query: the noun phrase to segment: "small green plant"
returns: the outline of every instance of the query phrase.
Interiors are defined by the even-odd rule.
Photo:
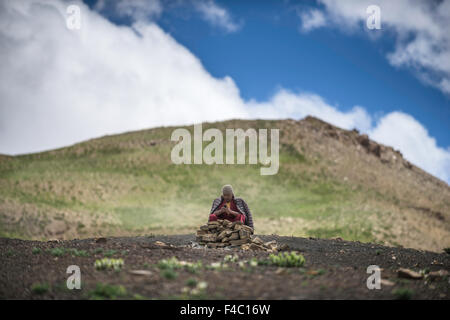
[[[126,288],[121,285],[115,286],[117,285],[113,285],[98,283],[95,289],[89,292],[89,298],[93,300],[114,299],[125,297],[127,294]]]
[[[381,254],[382,252],[382,250],[381,249],[377,249],[375,252],[377,256]]]
[[[409,300],[411,299],[413,295],[413,291],[411,289],[405,288],[399,288],[392,291],[392,292],[396,299],[401,300]]]
[[[228,267],[229,266],[225,263],[221,262],[213,262],[206,266],[207,269],[218,270],[227,269]]]
[[[178,277],[178,273],[172,269],[165,269],[161,271],[161,276],[162,276],[167,279],[172,280],[170,279],[174,279]]]
[[[186,280],[186,285],[190,287],[195,287],[197,284],[197,280],[194,278],[190,278]]]
[[[32,253],[35,254],[40,254],[42,251],[40,248],[34,247],[33,246]]]
[[[443,249],[445,253],[446,252],[448,254],[450,254],[450,247],[445,248]]]
[[[255,267],[259,265],[260,264],[258,260],[255,258],[251,258],[248,263],[250,267]]]
[[[223,260],[225,263],[228,262],[237,262],[239,258],[238,255],[234,254],[235,255],[226,255]]]
[[[113,249],[112,249],[105,251],[104,254],[105,257],[110,257],[117,253],[117,251]]]
[[[207,282],[203,281],[201,281],[190,287],[192,288],[187,287],[183,287],[182,289],[182,293],[188,296],[187,297],[187,298],[198,299],[202,299],[206,298],[205,293],[206,289],[208,286]]]
[[[266,259],[260,260],[259,260],[254,257],[249,260],[244,260],[238,261],[238,265],[243,271],[248,272],[252,272],[253,268],[258,266],[259,265],[269,265],[270,263],[270,261]]]
[[[179,260],[175,257],[171,257],[170,259],[163,259],[159,261],[157,266],[162,270],[171,269],[179,269],[184,268],[188,271],[192,273],[196,273],[197,271],[203,267],[202,262],[198,261],[194,263],[185,261],[181,261]]]
[[[102,254],[103,252],[103,248],[97,248],[94,250],[94,254]]]
[[[36,283],[32,285],[31,289],[32,293],[37,294],[43,294],[49,291],[49,285],[45,283]]]
[[[65,251],[73,256],[88,257],[89,255],[89,253],[85,250],[79,250],[74,248],[70,248]]]
[[[278,255],[272,254],[270,254],[269,257],[270,264],[275,265],[281,267],[301,267],[304,265],[305,261],[304,256],[294,251],[290,252],[283,252],[276,254]]]
[[[158,268],[163,269],[161,270],[168,269],[174,269],[181,268],[181,265],[179,260],[175,257],[172,257],[168,259],[163,259],[158,262]]]
[[[119,271],[123,268],[124,263],[123,259],[117,259],[103,258],[103,259],[95,261],[94,265],[97,270],[112,270]]]
[[[49,249],[50,254],[57,257],[63,256],[65,253],[65,249],[63,248],[51,248],[53,249]]]

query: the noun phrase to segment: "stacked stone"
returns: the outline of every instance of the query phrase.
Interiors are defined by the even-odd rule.
[[[240,222],[231,222],[227,220],[218,220],[216,221],[209,221],[207,225],[202,225],[197,232],[197,240],[200,244],[205,245],[205,244],[209,247],[223,247],[231,245],[241,245],[247,243],[251,241],[251,236],[253,233],[253,229],[250,227],[245,225]]]
[[[240,221],[236,222],[231,222],[227,220],[209,221],[206,225],[201,225],[196,234],[196,239],[199,244],[207,246],[211,248],[221,248],[229,246],[241,246],[241,249],[246,250],[261,250],[275,252],[284,249],[278,246],[275,240],[265,243],[258,237],[253,237],[253,228],[243,224]]]

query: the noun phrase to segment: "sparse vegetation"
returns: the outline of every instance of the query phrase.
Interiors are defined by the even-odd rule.
[[[64,248],[54,248],[47,250],[49,251],[51,255],[58,257],[63,256],[65,253],[66,252]]]
[[[187,278],[186,285],[190,287],[194,287],[196,286],[198,281],[194,278],[189,278],[188,280]]]
[[[411,289],[405,288],[396,288],[398,289],[394,289],[392,292],[395,297],[395,299],[402,300],[410,300],[412,297],[414,293]]]
[[[112,249],[105,251],[104,254],[105,257],[111,257],[117,253],[117,251],[113,249]]]
[[[33,294],[41,295],[47,293],[49,290],[49,285],[46,283],[36,283],[32,285],[31,290]]]
[[[235,187],[237,194],[245,199],[255,214],[255,222],[259,233],[327,238],[340,237],[347,240],[394,243],[438,251],[448,245],[449,233],[422,216],[418,219],[413,199],[422,198],[425,206],[446,216],[449,211],[448,188],[426,189],[404,170],[395,171],[391,165],[374,161],[371,170],[367,170],[368,155],[364,152],[353,153],[357,145],[318,135],[323,129],[335,133],[324,123],[311,119],[294,125],[286,121],[241,121],[237,120],[204,124],[204,129],[213,128],[224,130],[232,125],[237,128],[278,128],[285,138],[281,141],[279,173],[272,176],[260,176],[260,165],[192,165],[176,166],[169,160],[173,143],[168,143],[173,127],[163,127],[98,138],[53,151],[5,158],[0,161],[0,192],[4,201],[0,202],[0,210],[17,218],[21,222],[14,226],[0,216],[0,236],[28,239],[48,239],[59,228],[70,238],[95,236],[99,232],[113,236],[126,232],[130,235],[143,234],[180,234],[189,232],[204,222],[204,214],[223,183],[223,171],[229,181],[240,181]],[[407,219],[408,223],[426,224],[439,229],[424,236],[424,228],[410,228],[411,234],[396,240],[393,229],[383,233],[378,232],[394,218],[403,225],[405,216],[415,219]],[[176,204],[167,195],[177,196]],[[104,256],[111,257],[117,253],[107,252]],[[357,174],[349,175],[349,166]],[[149,148],[148,141],[158,141]],[[373,179],[373,174],[384,179]],[[187,204],[188,208],[182,207],[179,203]],[[192,132],[193,127],[185,127]]]
[[[157,265],[161,270],[170,270],[179,269],[183,268],[192,273],[196,273],[197,271],[203,267],[201,260],[194,263],[193,263],[185,261],[179,261],[176,257],[172,257],[168,259],[161,259]]]
[[[237,262],[239,258],[238,255],[234,254],[235,255],[226,255],[223,260],[225,263],[228,262]]]
[[[121,285],[112,285],[100,283],[98,283],[95,288],[95,289],[90,291],[88,295],[89,299],[95,300],[114,299],[123,298],[127,295],[127,291],[125,287]]]
[[[116,259],[104,258],[100,260],[96,260],[94,265],[97,270],[112,270],[119,271],[123,268],[124,263],[123,259]]]
[[[83,257],[87,257],[89,256],[89,252],[85,250],[81,250],[70,248],[68,250],[67,248],[67,253],[73,256]]]
[[[165,269],[161,270],[161,276],[169,280],[174,279],[178,277],[178,273],[172,269]]]
[[[67,254],[72,256],[83,257],[87,257],[89,256],[89,252],[85,250],[79,250],[75,248],[71,248],[57,247],[58,248],[53,248],[45,250],[48,252],[52,255],[56,257],[60,257],[65,255]],[[39,253],[38,249],[36,253]]]
[[[305,261],[304,256],[294,251],[290,251],[292,252],[283,252],[276,254],[270,254],[269,257],[270,264],[281,267],[301,267],[304,265]]]
[[[190,287],[183,287],[182,292],[183,294],[187,295],[187,298],[194,299],[204,299],[206,298],[205,293],[206,289],[208,286],[207,282],[203,281],[199,281],[201,282],[197,282],[194,284],[191,283]]]

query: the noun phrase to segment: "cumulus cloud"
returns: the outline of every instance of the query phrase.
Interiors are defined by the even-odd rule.
[[[450,151],[440,148],[420,123],[408,115],[397,113],[387,115],[374,125],[372,118],[361,105],[344,112],[314,93],[294,92],[282,88],[268,101],[245,100],[240,96],[239,89],[230,77],[216,78],[210,75],[199,59],[153,22],[139,20],[131,26],[117,26],[80,2],[75,2],[81,9],[81,30],[68,30],[66,24],[68,2],[36,0],[32,1],[1,1],[0,7],[0,152],[10,154],[28,153],[60,147],[97,136],[166,125],[181,125],[235,118],[301,118],[307,115],[312,115],[346,129],[356,128],[383,143],[395,146],[412,162],[448,181]]]
[[[130,18],[135,21],[150,20],[158,18],[162,14],[163,8],[162,3],[158,0],[98,0],[95,4],[94,8],[98,11],[104,13],[109,12],[114,14],[119,17],[126,17]]]
[[[134,22],[157,21],[161,16],[166,7],[169,11],[176,8],[186,10],[191,10],[199,14],[200,18],[212,25],[230,33],[238,31],[242,27],[242,22],[236,22],[227,9],[219,5],[213,0],[194,0],[176,1],[154,0],[97,0],[94,6],[94,9],[104,15],[121,18],[125,17]]]
[[[387,54],[388,61],[394,66],[407,68],[413,71],[420,80],[439,89],[445,94],[450,95],[450,31],[450,0],[436,1],[404,0],[377,0],[376,4],[380,7],[382,29],[394,35],[396,42],[395,48]],[[366,8],[375,3],[371,0],[348,0],[344,1],[332,0],[317,0],[324,8],[321,12],[328,24],[310,24],[308,30],[326,25],[340,28],[341,30],[350,31],[364,30],[367,17]],[[372,34],[369,29],[367,34]]]
[[[56,1],[2,1],[0,12],[0,96],[2,102],[0,108],[0,140],[1,152],[10,153],[30,152],[62,146],[95,136],[155,126],[242,117],[247,116],[237,87],[231,78],[218,79],[211,76],[203,67],[199,60],[154,23],[137,23],[132,26],[140,35],[136,34],[132,28],[116,26],[80,2],[82,24],[81,30],[68,30],[65,23],[67,3]]]
[[[326,24],[326,20],[324,15],[322,11],[315,9],[299,12],[299,14],[301,21],[302,25],[301,26],[301,31],[307,32],[314,29],[325,26]]]
[[[392,112],[379,120],[376,126],[370,133],[371,138],[381,143],[390,145],[402,152],[407,159],[411,159],[418,166],[432,174],[439,177],[443,180],[449,182],[450,180],[450,150],[446,150],[437,146],[435,139],[430,136],[425,127],[411,116],[401,112]]]
[[[317,117],[342,128],[349,129],[357,128],[361,131],[366,132],[370,130],[372,121],[371,117],[362,107],[356,106],[348,112],[339,111],[338,108],[329,104],[321,97],[315,94],[301,92],[295,93],[285,89],[281,89],[267,102],[258,102],[251,100],[246,104],[254,117],[272,119],[281,117],[284,118],[292,118],[296,119],[303,118],[309,115]]]
[[[232,19],[230,14],[228,11],[211,0],[194,0],[194,6],[202,15],[204,19],[214,25],[218,26],[222,28],[228,32],[234,32],[240,29],[241,24],[236,22]]]

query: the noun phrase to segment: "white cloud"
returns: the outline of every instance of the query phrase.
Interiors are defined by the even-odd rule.
[[[238,89],[231,78],[218,79],[211,76],[203,67],[199,60],[154,23],[138,23],[133,26],[142,36],[138,36],[130,27],[117,27],[79,1],[82,21],[80,31],[71,31],[65,26],[66,4],[56,1],[3,1],[0,13],[0,96],[2,102],[0,108],[0,140],[1,152],[10,153],[30,152],[57,147],[107,133],[113,133],[161,125],[188,123],[234,117],[246,117],[246,113]]]
[[[411,116],[407,114],[399,112],[392,112],[381,119],[370,133],[371,138],[381,143],[389,145],[401,151],[405,158],[412,160],[418,166],[432,174],[439,177],[443,180],[449,182],[450,180],[450,150],[446,150],[438,147],[434,138],[432,138],[424,127],[416,120]]]
[[[227,9],[215,3],[215,0],[193,0],[175,1],[153,0],[98,0],[95,4],[94,9],[106,16],[123,17],[128,17],[135,22],[156,21],[160,18],[163,11],[167,8],[167,12],[175,8],[181,8],[184,10],[188,10],[192,9],[200,14],[201,18],[210,24],[231,33],[237,31],[241,28],[242,24],[235,21]]]
[[[321,12],[327,22],[326,24],[311,25],[309,31],[314,27],[333,26],[342,30],[354,32],[360,30],[364,30],[367,17],[366,8],[370,5],[377,4],[381,10],[381,18],[382,32],[387,31],[394,35],[396,39],[396,47],[387,56],[388,60],[393,66],[409,68],[415,73],[420,80],[439,89],[445,94],[450,95],[450,31],[450,0],[436,1],[404,0],[379,0],[375,2],[371,0],[348,0],[344,1],[332,0],[317,0],[325,8]],[[366,30],[368,35],[375,34],[374,31]]]
[[[373,128],[372,119],[363,107],[356,106],[347,112],[340,111],[338,107],[331,105],[318,95],[281,89],[268,101],[243,100],[233,80],[228,77],[220,79],[212,77],[194,55],[153,22],[139,21],[131,27],[114,25],[103,17],[80,2],[76,2],[81,8],[81,30],[72,31],[66,28],[65,20],[67,3],[56,0],[38,0],[34,1],[0,1],[0,152],[10,154],[40,151],[63,146],[102,135],[165,125],[177,125],[237,118],[301,118],[307,115],[313,115],[331,123],[347,129],[357,128],[383,143],[394,146],[401,150],[410,161],[448,181],[449,163],[449,152],[439,147],[419,123],[407,115],[397,116],[387,115]],[[414,141],[415,150],[410,149]]]
[[[301,31],[307,32],[312,30],[318,28],[322,27],[326,25],[326,20],[324,15],[321,10],[313,9],[311,10],[310,10],[299,12],[299,15],[301,19],[302,24],[301,27]]]
[[[131,19],[133,21],[153,21],[159,18],[163,11],[163,6],[160,0],[97,0],[94,6],[94,10],[103,14],[111,16],[118,18],[122,18],[126,17]]]
[[[339,111],[337,107],[330,105],[321,97],[317,95],[309,93],[294,93],[285,89],[281,89],[267,102],[257,102],[253,100],[247,103],[250,113],[255,117],[272,119],[277,118],[290,118],[299,119],[311,115],[317,117],[342,128],[349,129],[356,128],[365,132],[371,129],[371,125],[372,121],[370,116],[362,107],[356,106],[348,112]]]
[[[212,0],[194,0],[194,6],[202,15],[204,19],[212,24],[222,28],[228,32],[234,32],[240,29],[241,25],[240,23],[236,23],[231,17],[228,11],[222,7],[218,5]]]

